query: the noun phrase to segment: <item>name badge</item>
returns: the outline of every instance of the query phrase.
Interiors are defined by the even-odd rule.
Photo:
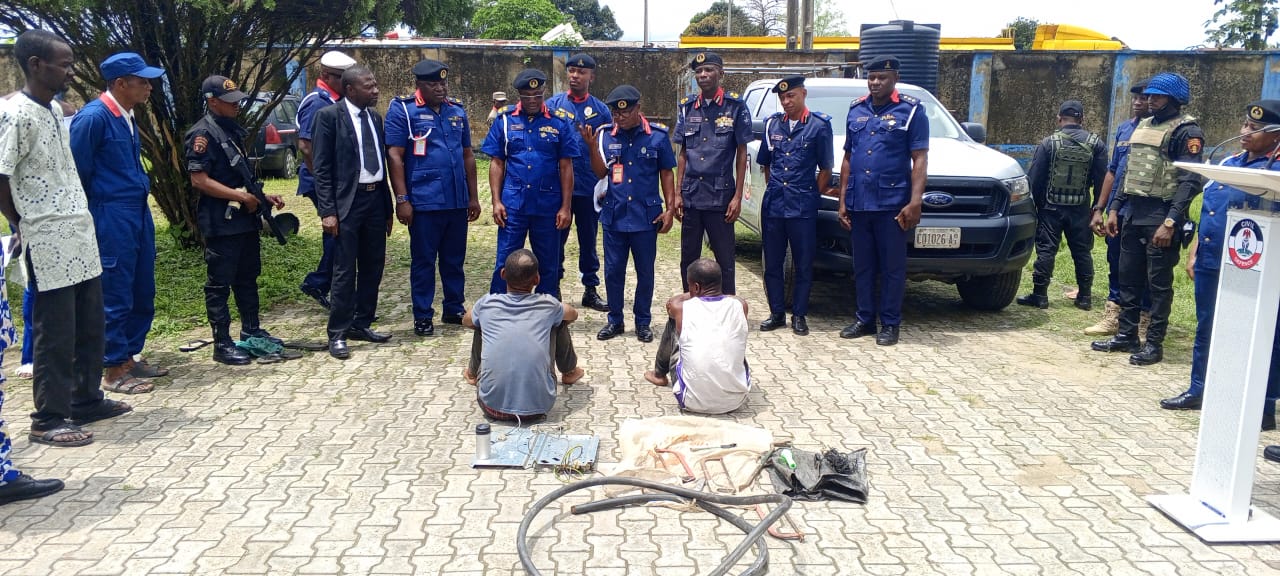
[[[694,124],[700,123],[703,121],[703,117],[699,116],[691,116],[687,118],[687,122]]]
[[[621,184],[623,181],[623,167],[621,163],[613,164],[612,173],[612,184]]]
[[[420,157],[426,155],[427,141],[424,137],[423,139],[417,140],[414,141],[413,154]]]

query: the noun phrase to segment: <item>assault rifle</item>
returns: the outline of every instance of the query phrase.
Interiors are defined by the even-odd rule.
[[[239,173],[245,183],[245,189],[256,198],[258,205],[255,215],[265,221],[276,240],[282,245],[287,244],[287,238],[272,213],[272,204],[267,198],[260,182],[249,167],[249,162],[240,151],[240,147],[229,138],[215,122],[208,122],[206,127],[222,149],[227,157],[233,169]],[[240,208],[240,203],[232,201],[228,205],[228,213],[226,217],[230,218],[232,210]]]

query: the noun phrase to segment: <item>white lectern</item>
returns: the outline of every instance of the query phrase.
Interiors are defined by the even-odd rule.
[[[1280,520],[1250,505],[1257,455],[1262,410],[1268,376],[1280,296],[1280,216],[1269,209],[1272,200],[1280,200],[1280,172],[1179,162],[1181,168],[1262,197],[1265,210],[1229,210],[1227,228],[1208,364],[1197,451],[1190,494],[1150,496],[1147,501],[1206,542],[1280,542]],[[1278,239],[1276,249],[1268,249],[1272,239]]]

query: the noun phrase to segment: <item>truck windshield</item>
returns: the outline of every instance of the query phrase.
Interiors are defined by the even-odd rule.
[[[835,136],[844,136],[846,131],[846,121],[850,105],[853,100],[864,96],[867,92],[866,88],[843,86],[810,86],[805,103],[810,110],[820,110],[833,118],[832,127]],[[928,118],[931,138],[967,139],[948,111],[931,95],[925,91],[917,89],[902,89],[901,93],[910,95],[921,100]]]

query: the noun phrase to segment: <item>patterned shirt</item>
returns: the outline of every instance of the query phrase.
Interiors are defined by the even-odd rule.
[[[40,292],[67,287],[100,276],[101,268],[94,224],[69,145],[69,131],[63,123],[60,108],[55,104],[44,105],[25,95],[18,95],[0,111],[0,174],[8,176],[14,204],[20,218],[19,229]]]

